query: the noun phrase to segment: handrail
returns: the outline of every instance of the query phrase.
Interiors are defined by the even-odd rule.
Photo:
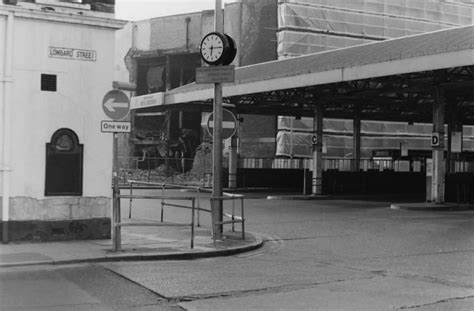
[[[244,204],[244,195],[224,193],[224,196],[220,197],[215,197],[211,198],[211,205],[213,200],[219,200],[221,201],[232,200],[232,213],[230,214],[223,212],[222,216],[230,218],[230,220],[224,220],[215,222],[213,228],[214,232],[216,232],[219,225],[232,224],[232,232],[235,232],[235,223],[241,223],[242,240],[245,240],[245,227]],[[235,215],[235,200],[238,199],[241,201],[241,217]],[[216,239],[216,235],[214,233],[213,237],[214,239],[214,244]]]
[[[132,200],[135,198],[140,198],[140,196],[133,195],[133,184],[142,185],[146,185],[150,187],[150,189],[162,189],[162,196],[146,196],[152,198],[161,199],[161,208],[160,219],[162,223],[164,220],[164,206],[177,206],[173,204],[165,202],[165,200],[172,200],[181,198],[182,199],[187,197],[165,196],[164,192],[165,190],[180,189],[186,189],[195,191],[197,196],[196,198],[197,206],[193,208],[198,212],[196,214],[197,218],[197,226],[200,227],[200,210],[211,214],[212,210],[201,208],[200,203],[201,193],[212,193],[211,189],[195,186],[191,186],[171,184],[133,180],[127,180],[130,186],[130,195],[122,195],[121,198],[130,198],[129,207],[129,218],[131,218],[132,204]],[[232,224],[232,231],[235,232],[235,223],[241,223],[242,231],[242,239],[245,240],[245,228],[244,205],[244,196],[240,194],[236,194],[225,192],[224,191],[222,197],[215,197],[211,198],[211,207],[213,200],[227,201],[232,199],[232,213],[223,213],[223,216],[231,219],[229,220],[214,223],[212,227],[214,242],[215,241],[217,226],[227,224]],[[235,200],[241,200],[241,215],[236,217],[235,213]]]
[[[209,193],[213,192],[208,189],[202,187],[194,186],[190,186],[171,184],[152,182],[133,180],[126,180],[129,184],[130,191],[130,195],[132,195],[133,184],[137,184],[151,186],[153,187],[151,189],[162,189],[162,196],[164,196],[164,190],[169,189],[167,190],[178,189],[184,189],[195,190],[197,194],[197,199],[196,197],[197,205],[195,208],[197,211],[197,226],[199,227],[201,226],[200,221],[200,211],[208,212],[211,213],[211,211],[207,209],[201,208],[200,203],[201,195],[200,197],[201,192],[205,192]],[[164,211],[163,207],[168,204],[162,200],[162,206],[160,214],[161,214],[161,219],[163,222],[163,215]],[[131,218],[132,202],[133,198],[130,196],[129,207],[129,218]]]
[[[133,199],[161,199],[161,219],[160,223],[140,222],[130,222],[124,223],[122,222],[114,223],[114,227],[119,226],[119,227],[126,226],[191,226],[191,249],[195,248],[194,247],[194,237],[195,215],[196,205],[195,207],[196,198],[193,196],[166,196],[163,194],[159,196],[155,195],[139,195],[133,194],[133,184],[144,183],[146,182],[129,181],[130,183],[130,194],[119,194],[118,197],[120,199],[130,199],[129,214],[129,218],[131,218],[131,208]],[[191,223],[179,223],[163,222],[163,210],[164,206],[170,206],[179,208],[190,209],[191,211]],[[191,206],[177,204],[165,203],[164,200],[180,200],[191,201]],[[165,185],[162,185],[163,190],[164,189]],[[157,187],[156,189],[161,189]]]

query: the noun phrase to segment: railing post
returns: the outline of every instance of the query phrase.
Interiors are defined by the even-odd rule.
[[[197,226],[200,227],[200,207],[201,209],[200,204],[200,189],[201,188],[197,187]]]
[[[239,198],[241,199],[241,209],[242,225],[242,239],[245,240],[245,223],[244,206],[244,197]]]
[[[162,184],[162,191],[161,208],[161,213],[160,211],[161,216],[160,218],[161,222],[163,222],[164,214],[164,202],[165,188],[165,184]]]
[[[192,208],[191,225],[191,249],[195,248],[194,247],[194,226],[195,208],[195,198],[193,198],[192,201]]]
[[[233,194],[232,196],[232,232],[235,232],[235,222],[234,224],[235,216],[234,218],[235,212],[235,198]]]
[[[130,197],[129,202],[129,218],[128,216],[129,220],[131,217],[132,201],[132,197]],[[130,181],[130,196],[132,196],[133,188],[133,181]]]

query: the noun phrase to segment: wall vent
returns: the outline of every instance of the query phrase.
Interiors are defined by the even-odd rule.
[[[57,77],[56,75],[48,74],[41,74],[41,90],[43,91],[47,91],[56,92],[57,90]]]

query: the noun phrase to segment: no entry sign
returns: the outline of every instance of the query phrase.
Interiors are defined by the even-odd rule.
[[[222,139],[226,139],[232,137],[236,132],[237,125],[237,121],[235,115],[230,111],[226,109],[221,110],[223,114],[222,135]],[[211,113],[208,118],[207,123],[207,129],[210,135],[213,136],[214,122],[214,120],[213,113]]]

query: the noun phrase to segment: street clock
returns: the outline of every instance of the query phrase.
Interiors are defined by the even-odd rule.
[[[234,40],[226,34],[217,32],[211,32],[204,37],[201,42],[200,49],[200,53],[203,60],[208,64],[212,66],[223,65],[225,66],[230,64],[234,59],[236,55],[236,49]]]

